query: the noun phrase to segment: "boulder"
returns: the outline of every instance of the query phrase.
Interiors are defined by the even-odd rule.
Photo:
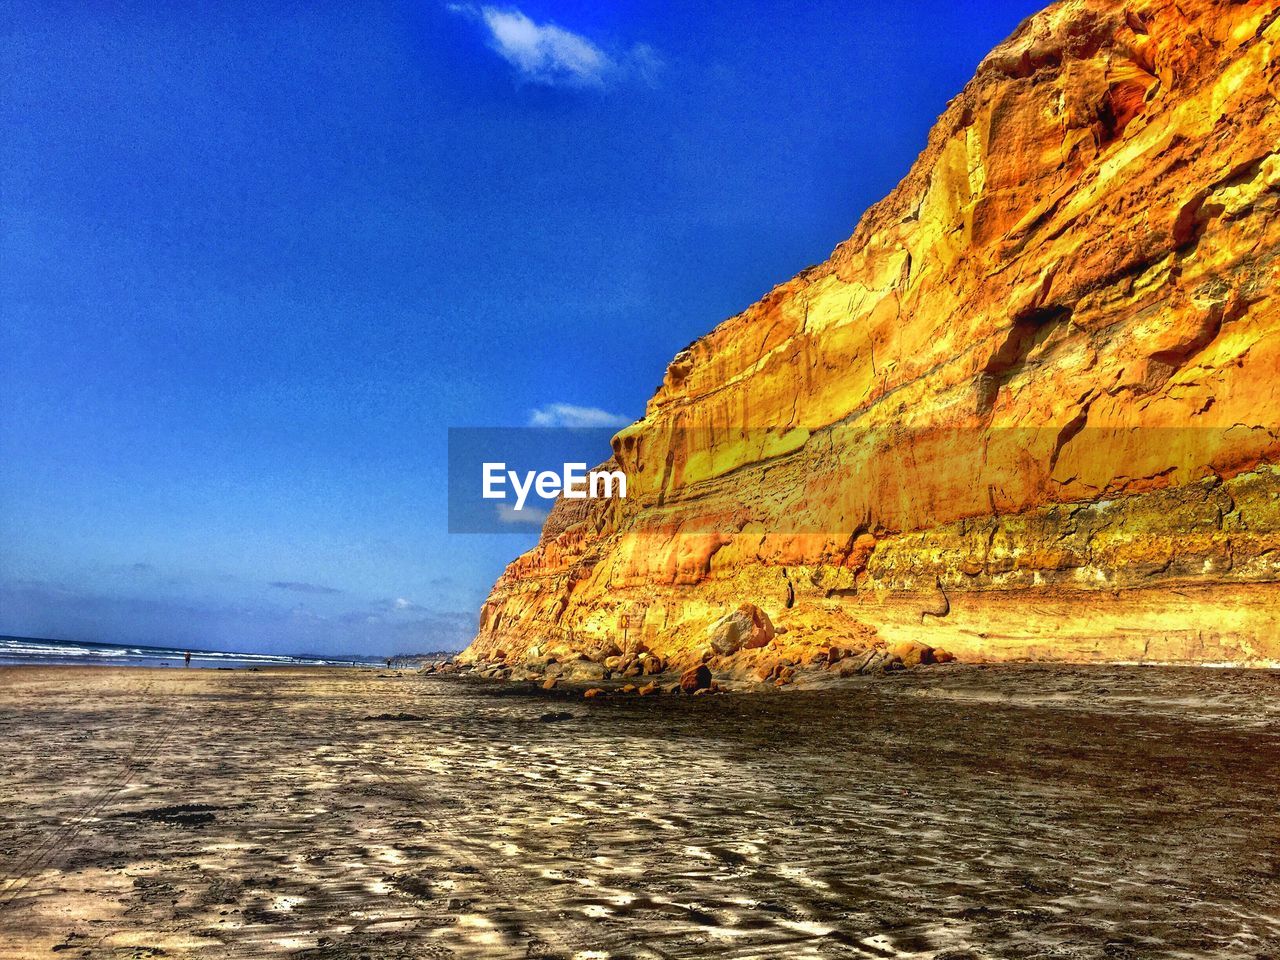
[[[908,668],[935,662],[934,649],[929,645],[913,641],[905,641],[889,647],[889,653],[898,658],[904,667]]]
[[[558,678],[554,677],[549,677],[543,681],[541,685],[542,689],[547,690],[552,690],[558,685]]]
[[[661,658],[651,654],[644,658],[642,662],[642,671],[644,675],[655,675],[663,672],[665,665]]]
[[[588,660],[578,660],[565,665],[560,675],[563,680],[574,682],[587,682],[605,680],[608,671],[604,665]]]
[[[806,666],[821,666],[827,664],[830,655],[826,649],[817,649],[815,650],[809,650],[802,654],[801,659],[801,663]]]
[[[865,654],[855,659],[859,673],[864,674],[869,674],[877,670],[888,656],[883,650],[872,649],[865,652]]]
[[[730,655],[741,649],[754,649],[765,646],[774,638],[775,632],[772,622],[765,612],[753,604],[742,604],[736,610],[714,622],[707,630],[711,648],[717,655]]]
[[[712,680],[711,670],[704,664],[700,664],[685,671],[680,678],[679,687],[683,692],[690,694],[710,687]]]
[[[658,690],[657,682],[651,681],[638,688],[637,695],[642,697],[656,694]]]
[[[752,619],[752,631],[743,645],[744,649],[757,649],[768,645],[776,635],[776,631],[767,613],[755,605],[747,605]]]

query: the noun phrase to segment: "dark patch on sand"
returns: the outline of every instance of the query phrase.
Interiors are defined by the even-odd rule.
[[[217,812],[227,808],[208,804],[184,804],[124,812],[114,815],[120,820],[144,820],[176,826],[189,827],[201,826],[213,822],[216,818]]]
[[[570,720],[576,718],[573,713],[567,711],[545,712],[539,718],[540,722],[549,723]]]

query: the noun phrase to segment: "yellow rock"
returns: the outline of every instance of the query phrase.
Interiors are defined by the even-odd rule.
[[[747,604],[789,627],[779,658],[801,660],[801,650],[925,644],[970,660],[1022,657],[1256,663],[1280,661],[1280,476],[1272,467],[1280,453],[1280,47],[1280,20],[1266,18],[1267,3],[1143,0],[1140,19],[1118,0],[1065,0],[1030,19],[989,55],[939,119],[915,165],[824,263],[799,274],[677,355],[640,421],[616,434],[610,462],[628,473],[626,501],[560,501],[535,548],[509,565],[482,609],[480,631],[462,661],[488,660],[535,643],[559,653],[606,648],[625,615],[628,635],[680,671],[698,663],[711,625]],[[716,668],[731,672],[739,650]]]

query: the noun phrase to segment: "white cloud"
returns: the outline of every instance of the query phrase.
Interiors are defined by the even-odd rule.
[[[604,74],[614,65],[605,53],[585,38],[551,24],[537,24],[518,10],[501,11],[491,7],[481,8],[483,21],[490,31],[495,51],[531,80],[549,84],[568,82],[572,84],[602,85]]]
[[[563,403],[552,403],[531,411],[528,426],[535,427],[610,428],[627,426],[632,422],[631,418],[622,415],[611,413],[600,408],[586,407]]]
[[[412,600],[404,597],[397,597],[378,601],[372,606],[380,612],[387,613],[420,612],[425,611],[424,607]]]
[[[640,43],[633,46],[628,57],[628,65],[643,82],[651,86],[655,85],[665,64],[658,54],[656,50],[647,44]]]
[[[647,44],[637,44],[621,57],[614,57],[588,38],[549,22],[538,23],[515,7],[475,6],[467,4],[449,4],[447,9],[454,13],[474,18],[486,29],[489,46],[513,67],[524,80],[548,86],[604,87],[608,82],[631,75],[652,84],[663,64],[656,52]]]
[[[511,504],[502,503],[495,506],[501,523],[512,524],[520,524],[541,526],[546,520],[548,516],[547,511],[527,506],[521,509],[517,509]]]

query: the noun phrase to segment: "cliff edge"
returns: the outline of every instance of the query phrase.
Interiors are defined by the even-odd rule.
[[[628,500],[559,502],[535,548],[510,564],[482,608],[480,632],[461,659],[514,661],[642,649],[680,666],[766,644],[798,651],[923,643],[971,660],[1023,658],[1259,664],[1280,661],[1280,146],[1280,2],[1067,0],[1031,18],[986,58],[931,131],[926,148],[893,193],[871,208],[825,263],[804,271],[675,356],[643,419],[614,437],[613,457],[629,477]]]

